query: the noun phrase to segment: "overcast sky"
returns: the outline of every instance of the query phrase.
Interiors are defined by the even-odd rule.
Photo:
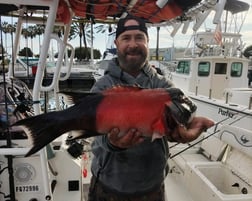
[[[240,33],[241,33],[243,37],[242,38],[246,45],[252,45],[252,9],[250,5],[250,8],[248,12],[243,12],[242,17],[246,16],[245,21],[243,25]],[[181,34],[182,26],[177,33],[174,38],[174,46],[177,47],[184,47],[187,45],[190,38],[193,33],[193,29],[192,28],[193,25],[192,22],[186,34]],[[173,29],[170,27],[162,27],[160,31],[160,40],[159,47],[163,47],[170,46],[172,45],[173,39],[170,35],[171,30]],[[202,25],[198,31],[204,31],[207,29],[215,30],[216,26],[213,22],[213,15],[216,13],[212,11],[205,22]],[[156,33],[155,29],[152,28],[150,32],[150,36],[151,40],[150,43],[150,47],[156,47],[156,43],[155,37],[156,39]],[[248,3],[251,5],[252,0],[243,0],[243,1]],[[241,17],[240,15],[236,17]],[[240,26],[239,24],[238,22],[238,26]],[[229,24],[226,25],[229,26]]]
[[[160,28],[160,32],[159,38],[160,36],[159,47],[161,48],[165,48],[172,47],[173,41],[175,47],[186,47],[193,33],[193,29],[192,28],[193,25],[192,22],[186,34],[182,34],[181,31],[182,27],[180,28],[174,38],[169,35],[172,31],[172,27],[168,26]],[[245,44],[246,44],[245,47],[252,44],[252,9],[251,6],[248,12],[243,12],[243,17],[246,13],[246,19],[243,25],[240,33],[241,33],[243,37],[242,38]],[[94,48],[98,49],[102,52],[105,50],[106,46],[106,42],[108,38],[106,34],[96,34],[94,42]],[[216,12],[211,12],[207,19],[205,23],[203,23],[199,30],[200,31],[205,31],[206,29],[210,29],[214,30],[216,25],[212,23],[213,16]],[[156,27],[153,27],[148,29],[150,39],[149,46],[151,48],[156,48],[157,42],[156,44],[156,40],[157,34]],[[241,0],[248,3],[251,5],[252,1],[252,0]],[[79,46],[77,40],[76,42],[76,46]]]

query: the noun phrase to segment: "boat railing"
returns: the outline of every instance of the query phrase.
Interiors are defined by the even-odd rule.
[[[212,56],[228,56],[241,57],[241,52],[244,47],[244,45],[241,39],[241,34],[237,33],[232,33],[224,32],[226,33],[221,33],[221,41],[216,41],[215,37],[216,31],[210,30],[208,30],[204,32],[199,32],[192,35],[191,39],[189,41],[186,50],[185,48],[184,56],[187,57],[191,57]]]
[[[41,86],[41,90],[44,91],[50,91],[55,89],[57,84],[59,80],[62,81],[66,80],[69,78],[73,64],[74,54],[74,50],[73,46],[68,43],[66,43],[59,38],[56,34],[51,34],[50,39],[54,39],[58,42],[59,50],[59,54],[55,69],[53,74],[53,78],[51,84],[48,86]],[[65,54],[65,51],[66,47],[69,47],[71,51],[70,60],[67,66],[66,67],[66,74],[63,74],[65,75],[61,77],[60,75],[61,75],[60,73],[62,65],[63,58]]]
[[[0,151],[0,155],[8,155],[19,156],[23,156],[28,152],[30,148],[1,148]]]
[[[45,65],[48,51],[50,42],[50,37],[52,32],[56,17],[59,1],[60,0],[54,0],[52,1],[48,1],[47,3],[49,7],[48,17],[46,23],[44,35],[44,41],[42,46],[41,47],[41,52],[38,64],[37,72],[35,78],[33,90],[33,101],[39,101],[40,97],[40,94],[42,90],[42,86],[41,86],[43,78]],[[39,153],[41,162],[41,166],[43,178],[43,182],[45,190],[45,197],[47,198],[51,198],[52,197],[52,193],[50,189],[50,185],[48,173],[48,167],[46,149],[42,149]],[[35,114],[40,114],[40,105],[38,104],[34,104],[33,106]]]
[[[49,46],[50,40],[50,36],[53,31],[54,26],[58,8],[59,0],[50,0],[46,1],[40,0],[36,1],[30,0],[26,0],[22,2],[25,5],[36,6],[44,6],[49,8],[48,15],[45,28],[43,45],[41,47],[41,51],[37,66],[37,70],[35,78],[34,86],[33,91],[33,99],[34,105],[33,103],[34,114],[36,115],[40,114],[41,110],[39,102],[40,100],[40,94],[44,88],[41,86],[44,74],[45,67]],[[40,164],[44,190],[44,196],[45,200],[52,200],[52,194],[48,171],[48,161],[46,151],[46,149],[42,149],[42,150],[38,152],[39,158],[41,163]],[[18,49],[18,46],[20,38],[23,20],[24,15],[26,6],[24,6],[24,9],[20,9],[19,13],[20,17],[18,19],[16,31],[16,35],[14,47],[14,61],[16,61],[16,57]],[[3,148],[0,150],[0,154],[5,155],[25,155],[29,148]],[[9,1],[4,0],[0,3],[9,4]],[[10,77],[13,76],[13,72],[10,72]],[[48,90],[49,88],[45,89]],[[11,71],[12,67],[10,70]]]

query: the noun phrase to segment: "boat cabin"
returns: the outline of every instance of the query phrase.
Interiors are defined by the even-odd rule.
[[[175,72],[171,73],[172,80],[176,86],[181,88],[186,91],[201,95],[207,96],[210,98],[216,98],[220,99],[223,98],[223,93],[225,89],[232,88],[248,88],[248,80],[247,76],[248,70],[248,59],[242,58],[238,50],[238,41],[241,35],[237,34],[235,35],[231,33],[223,33],[222,37],[226,39],[221,42],[223,44],[218,44],[214,38],[214,32],[207,31],[209,32],[196,33],[192,38],[195,45],[191,48],[187,48],[184,58],[178,59],[178,63]]]
[[[212,98],[223,98],[223,91],[227,88],[244,88],[248,86],[247,74],[248,70],[247,67],[249,62],[245,59],[239,58],[225,58],[222,56],[217,56],[213,57],[200,57],[189,59],[182,59],[178,61],[178,64],[175,72],[172,73],[172,80],[176,85],[178,87],[183,89],[183,90],[211,97]]]

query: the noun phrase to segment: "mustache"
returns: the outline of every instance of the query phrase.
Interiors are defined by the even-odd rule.
[[[130,54],[128,55],[137,54],[143,54],[143,53],[140,49],[136,48],[134,49],[128,50],[124,53],[127,55]]]

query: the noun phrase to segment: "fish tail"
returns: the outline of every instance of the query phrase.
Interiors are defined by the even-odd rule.
[[[25,156],[29,156],[35,153],[51,142],[62,134],[68,131],[68,130],[61,126],[65,123],[60,120],[61,112],[50,112],[52,113],[48,113],[35,116],[24,119],[18,121],[14,124],[11,126],[19,126],[23,127],[24,130],[28,136],[28,137],[31,141],[33,146]]]

